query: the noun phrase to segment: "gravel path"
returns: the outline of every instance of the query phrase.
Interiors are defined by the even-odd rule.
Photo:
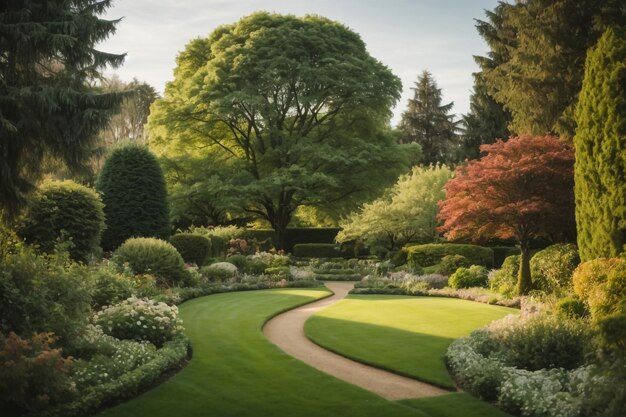
[[[277,316],[266,323],[263,329],[264,336],[287,353],[311,366],[335,377],[375,393],[389,400],[399,400],[434,396],[451,393],[435,386],[357,362],[329,351],[315,344],[307,338],[304,332],[304,324],[307,319],[318,311],[343,299],[355,285],[349,282],[327,282],[326,286],[335,293],[331,297],[291,310]]]

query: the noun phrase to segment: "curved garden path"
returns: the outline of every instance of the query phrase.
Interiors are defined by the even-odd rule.
[[[428,397],[446,394],[451,392],[435,386],[354,361],[327,350],[317,345],[308,339],[304,332],[304,324],[307,319],[318,311],[343,299],[354,286],[352,282],[327,282],[326,286],[335,294],[327,298],[288,311],[275,317],[267,322],[263,328],[263,332],[266,338],[290,355],[315,368],[335,377],[375,393],[389,400],[396,400]]]

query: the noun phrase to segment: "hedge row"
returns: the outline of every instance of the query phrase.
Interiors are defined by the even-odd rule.
[[[333,244],[307,243],[302,244],[296,244],[293,248],[293,254],[295,257],[308,258],[335,258],[342,257],[342,253],[337,245]]]
[[[445,255],[459,255],[463,256],[469,260],[471,264],[480,265],[487,267],[492,268],[494,263],[494,251],[490,248],[475,245],[465,244],[444,243],[440,244],[428,244],[409,246],[404,249],[407,253],[407,262],[410,268],[426,267],[438,264]]]
[[[341,229],[337,228],[288,228],[286,232],[284,249],[288,252],[293,252],[295,245],[307,243],[334,244],[336,236]],[[242,237],[246,239],[255,239],[258,243],[271,242],[272,246],[277,247],[277,239],[276,232],[272,229],[248,229],[243,233]]]

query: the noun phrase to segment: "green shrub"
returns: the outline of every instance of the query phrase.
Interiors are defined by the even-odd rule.
[[[574,271],[580,260],[577,249],[573,244],[557,244],[548,247],[536,253],[532,258],[530,263],[532,280],[534,288],[547,293],[562,293],[572,290],[572,276]]]
[[[485,287],[487,283],[487,270],[483,267],[478,265],[474,265],[468,268],[462,267],[450,276],[448,282],[450,287],[457,289],[462,288]]]
[[[260,259],[248,259],[244,266],[244,272],[249,274],[256,275],[260,275],[264,273],[266,269],[270,267],[269,264]],[[279,266],[281,265],[276,265]]]
[[[233,265],[225,262],[221,262],[204,267],[200,269],[200,274],[210,282],[218,282],[225,281],[235,276],[237,272],[237,268]],[[220,266],[225,264],[234,268],[228,269]]]
[[[106,160],[97,180],[96,187],[101,194],[106,218],[106,228],[102,236],[102,247],[108,251],[112,251],[129,238],[134,237],[154,237],[166,240],[170,235],[170,227],[165,182],[162,171],[155,156],[144,146],[130,144],[113,150]]]
[[[85,262],[94,251],[99,247],[101,234],[105,226],[104,218],[103,205],[97,193],[86,187],[71,181],[45,181],[34,196],[17,230],[20,237],[32,244],[36,244],[45,252],[51,253],[59,240],[71,240],[72,244],[69,250],[72,259]]]
[[[454,273],[458,268],[463,267],[469,267],[471,264],[469,260],[465,257],[461,255],[445,255],[441,260],[439,264],[439,269],[438,273],[445,275],[450,275]]]
[[[577,319],[582,318],[588,315],[588,311],[586,306],[584,302],[578,298],[574,297],[566,297],[558,302],[556,306],[556,310],[558,315],[566,319]]]
[[[22,415],[26,412],[34,412],[70,399],[73,393],[71,381],[68,375],[73,363],[72,358],[64,358],[60,349],[51,348],[56,339],[52,333],[37,333],[26,339],[22,339],[12,331],[6,338],[0,334],[0,408],[5,416],[13,416]]]
[[[596,320],[602,319],[602,317],[616,313],[626,313],[626,260],[619,258],[599,258],[591,261],[585,262],[579,265],[574,272],[573,279],[574,291],[588,306],[592,316]]]
[[[519,248],[515,247],[505,246],[493,246],[491,248],[494,254],[493,268],[501,268],[506,258],[514,255],[518,255],[521,253]]]
[[[203,236],[189,233],[179,233],[174,235],[170,238],[170,242],[178,251],[181,255],[184,261],[190,263],[194,263],[199,266],[205,265],[204,264],[211,253],[211,240]]]
[[[145,274],[154,275],[157,279],[158,286],[164,286],[185,285],[190,278],[188,273],[184,269],[184,263],[183,259],[174,246],[165,241],[153,238],[130,238],[115,251],[112,258],[113,262],[122,268],[126,265],[136,274]]]
[[[407,255],[407,261],[410,266],[418,265],[424,267],[435,265],[440,263],[442,258],[447,255],[461,255],[467,258],[471,264],[480,265],[487,267],[491,267],[493,263],[493,251],[489,248],[474,245],[462,244],[443,243],[441,244],[433,244],[415,245],[406,247]]]
[[[287,228],[285,236],[285,251],[289,252],[293,252],[296,245],[301,244],[309,244],[313,243],[324,244],[334,244],[337,235],[341,229],[337,228]]]
[[[120,302],[128,298],[132,295],[135,288],[132,281],[125,275],[119,274],[112,270],[103,268],[99,268],[92,271],[90,275],[93,282],[92,302],[92,306],[97,309]]]
[[[518,274],[519,270],[521,255],[512,255],[505,259],[500,269],[492,272],[489,276],[489,286],[492,291],[497,292],[506,296],[513,296],[517,291]]]
[[[94,315],[94,323],[100,326],[104,333],[119,339],[140,340],[146,340],[158,346],[171,339],[183,331],[182,322],[178,317],[178,307],[147,299],[132,297],[122,302],[105,308]]]
[[[227,243],[228,241],[219,236],[208,236],[211,242],[211,256],[216,258],[225,256],[228,245]]]
[[[289,267],[283,266],[279,266],[277,267],[271,267],[266,269],[264,273],[269,276],[272,280],[277,281],[284,279],[287,280],[291,280],[292,276]]]
[[[245,267],[247,263],[247,258],[245,255],[237,254],[238,255],[233,255],[228,257],[225,261],[232,264],[236,266],[238,270],[243,271],[245,270]]]
[[[86,323],[90,312],[91,288],[89,280],[85,279],[89,271],[87,267],[71,262],[65,254],[39,255],[33,249],[20,244],[13,253],[6,255],[0,264],[0,333],[15,332],[21,336],[28,336],[36,332],[51,332],[60,337],[62,344],[66,343],[79,333]]]
[[[306,244],[296,244],[293,248],[293,254],[295,257],[310,258],[334,258],[341,257],[341,252],[336,244],[324,244],[308,243]]]
[[[619,352],[626,352],[626,312],[618,312],[604,317],[599,321],[599,326],[602,337],[606,344],[614,348]]]

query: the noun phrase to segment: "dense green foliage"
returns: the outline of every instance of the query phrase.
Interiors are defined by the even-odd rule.
[[[485,267],[477,265],[474,265],[468,268],[463,267],[459,268],[450,276],[449,281],[450,287],[458,289],[462,288],[483,287],[487,285],[487,271]]]
[[[489,248],[475,245],[463,244],[443,243],[441,244],[434,244],[414,245],[408,246],[403,249],[407,252],[407,258],[409,266],[420,266],[424,267],[439,264],[445,255],[460,255],[465,257],[472,264],[491,267],[493,262],[493,251]]]
[[[149,121],[151,149],[175,163],[179,160],[197,160],[220,173],[202,174],[193,182],[215,177],[204,200],[219,203],[221,195],[228,195],[236,200],[239,211],[267,222],[277,233],[279,247],[284,248],[285,231],[298,207],[313,206],[339,216],[349,207],[372,196],[395,179],[406,165],[405,154],[399,151],[393,136],[386,127],[392,106],[399,97],[400,81],[383,65],[369,55],[361,38],[343,25],[317,16],[296,17],[259,12],[217,29],[208,38],[192,40],[178,57],[174,80],[167,85],[164,98],[155,102]]]
[[[619,258],[605,259],[607,258],[598,258],[593,260],[582,263],[576,269],[573,276],[573,283],[576,294],[585,302],[589,309],[594,320],[600,320],[605,317],[617,313],[626,313],[626,260]]]
[[[586,61],[585,76],[578,106],[576,110],[576,120],[578,124],[574,140],[576,147],[575,184],[576,206],[576,216],[580,254],[582,260],[590,260],[599,257],[614,257],[626,250],[626,58],[626,29],[609,29],[602,37],[595,48],[590,51]]]
[[[413,167],[412,171],[408,174],[400,176],[395,185],[387,189],[382,197],[370,203],[364,204],[360,211],[353,213],[339,224],[344,228],[337,236],[337,242],[347,242],[355,240],[363,241],[369,247],[381,245],[389,249],[400,247],[408,242],[432,242],[436,235],[436,230],[438,207],[437,203],[445,197],[444,185],[453,176],[451,171],[445,164],[427,167]]]
[[[520,250],[516,247],[504,246],[492,246],[491,248],[494,253],[494,259],[493,268],[500,268],[504,262],[507,257],[520,254]]]
[[[542,291],[546,293],[562,293],[571,292],[572,288],[572,275],[580,260],[576,246],[571,244],[559,244],[550,246],[536,253],[531,259],[530,265],[531,269],[531,274],[534,288]]]
[[[153,275],[157,278],[159,285],[164,286],[184,285],[189,279],[189,275],[184,269],[184,263],[183,259],[174,246],[167,242],[153,238],[130,238],[119,247],[113,254],[112,261],[117,264],[119,268],[129,267],[134,274],[146,274]]]
[[[101,233],[105,226],[103,205],[97,193],[90,189],[72,181],[47,181],[42,184],[32,199],[18,229],[19,236],[29,243],[38,245],[41,250],[49,253],[53,251],[56,244],[62,241],[71,241],[70,254],[74,260],[86,262],[89,257],[99,246]]]
[[[491,290],[506,295],[514,295],[517,291],[517,287],[520,265],[521,255],[511,255],[506,258],[499,269],[491,274],[489,278],[489,285]]]
[[[479,33],[489,45],[490,51],[486,57],[479,57],[478,62],[481,67],[481,78],[486,82],[488,94],[510,111],[512,118],[509,128],[513,133],[542,135],[551,132],[567,137],[573,137],[575,128],[574,111],[581,87],[587,50],[595,44],[609,24],[626,24],[626,13],[620,0],[530,0],[521,2],[500,2],[493,11],[487,11],[487,20],[478,22]]]
[[[453,102],[442,104],[442,94],[431,74],[425,70],[419,77],[413,88],[414,96],[409,102],[407,110],[403,113],[400,128],[403,132],[402,142],[407,143],[415,142],[420,145],[422,154],[421,161],[425,164],[443,164],[455,162],[459,155],[459,139],[457,135],[457,126],[459,122],[454,122],[454,115],[449,113],[453,106]]]
[[[311,243],[309,244],[298,244],[294,246],[293,250],[293,254],[295,257],[314,258],[332,258],[341,257],[342,254],[337,245],[333,244],[317,244]]]
[[[175,247],[182,257],[185,262],[194,263],[199,266],[203,265],[211,253],[211,240],[207,237],[196,234],[186,233],[180,233],[173,235],[170,239],[170,243]]]
[[[165,239],[169,237],[170,231],[166,190],[162,171],[154,155],[145,147],[133,144],[129,144],[114,149],[108,157],[97,180],[96,187],[102,196],[102,200],[105,204],[106,228],[102,236],[102,247],[108,251],[112,251],[130,237],[154,237]]]
[[[0,207],[6,215],[14,213],[24,200],[25,194],[33,188],[31,181],[44,171],[46,160],[59,159],[75,171],[85,170],[96,134],[107,122],[112,110],[116,108],[122,98],[119,94],[101,94],[88,84],[100,76],[99,72],[108,66],[118,67],[123,62],[124,56],[100,52],[94,47],[114,33],[118,20],[107,20],[99,18],[111,5],[111,0],[75,0],[64,2],[34,2],[27,5],[21,1],[4,1],[0,11],[0,52],[0,101],[2,105],[0,116]]]

